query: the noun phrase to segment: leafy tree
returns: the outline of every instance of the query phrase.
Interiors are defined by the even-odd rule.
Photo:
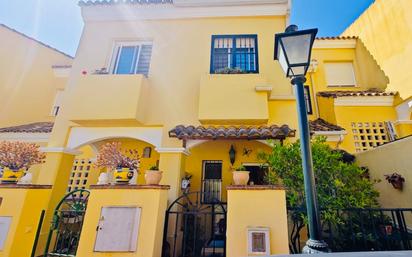
[[[375,181],[370,181],[366,170],[359,167],[351,160],[345,152],[331,149],[326,143],[326,137],[318,137],[313,139],[311,144],[312,150],[314,170],[318,200],[320,206],[322,210],[321,214],[323,224],[330,224],[335,225],[343,223],[345,218],[340,215],[336,210],[341,210],[347,208],[355,208],[378,207],[377,199],[379,195],[377,191],[373,188]],[[299,140],[297,142],[286,144],[281,144],[277,142],[272,142],[272,152],[268,153],[259,153],[259,157],[268,163],[270,167],[265,179],[268,184],[283,184],[287,190],[287,204],[289,209],[292,210],[291,216],[294,222],[291,238],[292,244],[296,243],[299,233],[306,223],[305,206],[304,184],[303,179],[302,165]]]

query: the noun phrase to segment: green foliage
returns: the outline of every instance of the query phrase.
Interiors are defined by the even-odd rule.
[[[374,183],[369,180],[365,170],[352,163],[347,163],[342,160],[342,152],[332,150],[326,143],[326,138],[322,137],[317,137],[312,142],[312,150],[314,170],[319,204],[322,209],[322,220],[336,224],[342,222],[340,218],[334,210],[348,208],[354,208],[377,207],[377,198],[379,194],[373,187]],[[302,209],[305,205],[304,187],[300,146],[299,142],[282,145],[279,143],[272,143],[272,152],[268,154],[266,153],[259,153],[259,157],[269,163],[270,169],[265,179],[268,184],[283,184],[287,189],[287,203],[289,208]]]
[[[246,167],[245,167],[242,165],[238,166],[240,167],[235,168],[235,171],[247,171]]]
[[[150,167],[149,170],[159,170],[159,169],[157,165],[154,165]]]

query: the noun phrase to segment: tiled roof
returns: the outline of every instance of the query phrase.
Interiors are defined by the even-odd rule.
[[[24,37],[37,43],[52,50],[64,55],[72,59],[74,58],[74,57],[55,48],[42,42],[27,35],[16,30],[5,25],[1,23],[0,22],[0,27],[3,27]]]
[[[363,91],[322,91],[317,93],[318,96],[325,97],[333,98],[342,97],[346,97],[365,96],[393,96],[397,94],[397,92],[389,92],[374,90],[367,90]]]
[[[358,39],[358,37],[356,36],[329,36],[331,37],[327,36],[329,37],[317,37],[316,40],[345,40]]]
[[[100,5],[105,5],[124,4],[142,4],[140,5],[147,4],[162,4],[173,3],[173,0],[80,0],[79,3],[80,6]]]
[[[38,123],[33,123],[22,125],[10,127],[0,128],[0,133],[50,133],[52,130],[54,123],[52,122],[36,122]]]
[[[339,126],[329,123],[324,120],[320,118],[313,121],[310,121],[309,125],[312,132],[329,131],[344,131],[345,129]]]
[[[287,137],[295,137],[295,130],[290,129],[287,125],[277,126],[278,125],[264,126],[241,126],[237,127],[233,126],[227,127],[220,126],[216,127],[212,126],[207,127],[201,126],[189,126],[179,125],[169,131],[169,137],[171,137],[185,140],[186,139],[213,139],[211,140],[220,139],[263,139],[283,139]]]

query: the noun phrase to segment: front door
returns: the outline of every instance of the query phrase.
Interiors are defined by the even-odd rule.
[[[221,200],[222,173],[222,161],[203,161],[203,169],[202,192],[202,202],[207,203],[220,202]]]

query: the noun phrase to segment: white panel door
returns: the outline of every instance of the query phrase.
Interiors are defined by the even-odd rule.
[[[96,238],[94,251],[101,252],[136,252],[141,211],[141,208],[135,207],[103,207],[102,209]]]
[[[0,217],[0,250],[4,250],[5,241],[6,241],[10,226],[12,221],[12,217],[2,216],[4,217]]]

